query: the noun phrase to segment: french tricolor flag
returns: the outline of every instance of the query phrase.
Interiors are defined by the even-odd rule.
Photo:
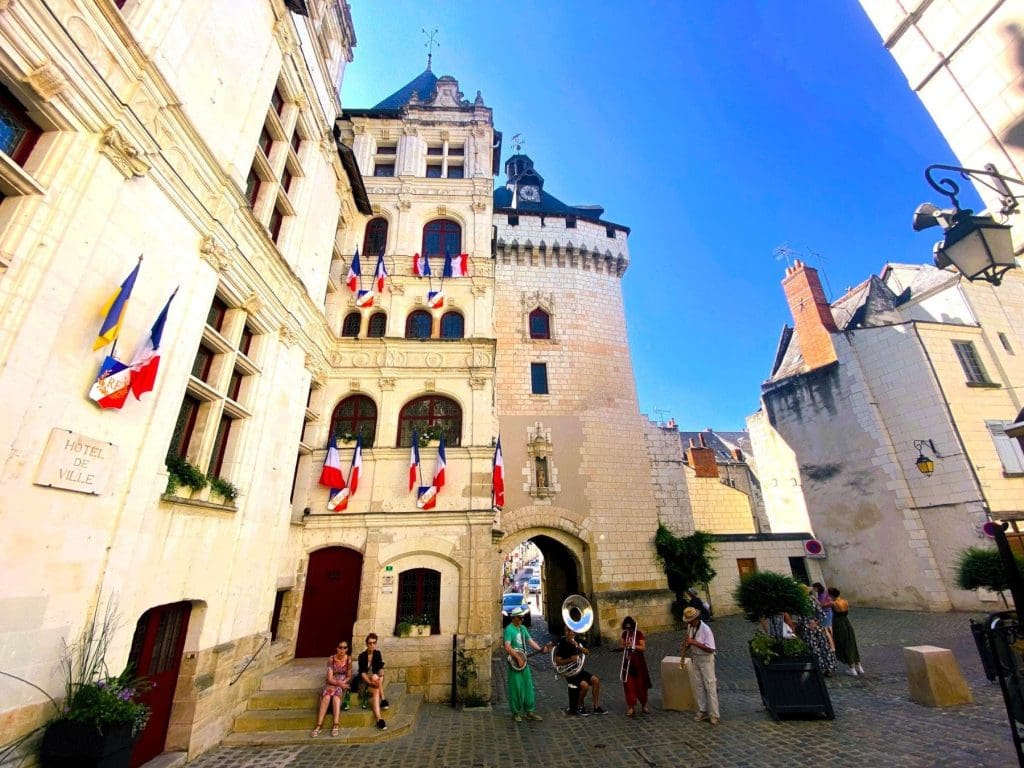
[[[363,290],[359,289],[355,299],[355,304],[357,307],[364,308],[374,306],[375,295],[372,290]]]
[[[359,251],[357,247],[349,267],[346,280],[347,285],[350,291],[354,293],[357,291],[361,277],[361,270],[359,256]]]
[[[416,253],[413,258],[413,274],[420,277],[427,276],[431,276],[429,260],[426,256],[422,256],[418,253]]]
[[[420,465],[419,446],[418,447],[419,438],[418,431],[414,429],[413,432],[408,476],[409,480],[409,490],[411,491],[416,485],[416,476]]]
[[[346,487],[345,480],[341,470],[339,453],[336,444],[336,439],[332,437],[328,446],[328,450],[319,480],[319,484],[326,487],[334,489],[341,489]]]
[[[146,342],[136,353],[130,365],[130,385],[132,393],[140,400],[142,394],[153,390],[161,357],[159,351],[163,332],[171,303],[175,297],[178,289],[176,288],[169,298],[153,325],[149,336]]]
[[[96,380],[89,392],[89,397],[103,409],[118,409],[122,408],[130,392],[131,378],[131,370],[129,366],[108,355],[101,366]]]
[[[444,435],[441,435],[439,445],[437,459],[434,472],[433,481],[433,486],[439,491],[445,484],[446,457]]]
[[[446,249],[443,270],[443,277],[450,278],[455,278],[468,276],[468,254],[459,254],[453,257]]]
[[[427,302],[428,307],[432,309],[438,309],[444,307],[444,296],[442,290],[436,291],[428,291]]]
[[[504,470],[503,457],[499,435],[497,441],[493,462],[492,487],[493,485],[494,505],[502,509],[505,503],[504,488]]]
[[[375,272],[375,276],[377,292],[383,294],[385,278],[387,278],[388,274],[384,260],[384,256],[383,252],[378,257]]]
[[[429,486],[421,486],[418,488],[417,501],[417,508],[426,510],[435,508],[437,499],[438,491],[436,486],[433,485]]]
[[[353,454],[353,457],[348,480],[348,487],[350,496],[354,496],[356,492],[362,468],[362,439],[360,435],[357,439]]]

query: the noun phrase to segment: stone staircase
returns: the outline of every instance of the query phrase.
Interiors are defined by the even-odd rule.
[[[324,729],[315,740],[308,735],[315,724],[325,665],[322,659],[296,659],[265,676],[258,691],[250,697],[247,710],[237,717],[232,731],[221,743],[231,746],[266,746],[296,744],[346,744],[379,742],[409,733],[415,723],[422,700],[422,694],[408,694],[404,683],[387,683],[385,695],[391,707],[382,714],[389,728],[383,731],[376,728],[372,709],[361,709],[358,696],[354,694],[350,697],[350,710],[341,712],[341,730],[339,736],[331,737],[330,731],[333,719],[329,708],[324,720]]]

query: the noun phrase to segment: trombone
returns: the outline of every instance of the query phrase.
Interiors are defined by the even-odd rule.
[[[628,677],[633,653],[636,649],[636,645],[638,632],[638,626],[634,625],[632,633],[632,637],[628,646],[623,649],[623,656],[621,664],[619,677],[621,682],[625,683]]]

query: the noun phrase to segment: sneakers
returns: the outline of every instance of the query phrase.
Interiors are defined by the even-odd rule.
[[[587,716],[590,714],[585,707],[581,706],[576,711],[576,715],[583,717]]]
[[[855,667],[856,670],[859,675],[864,675],[865,673],[864,669],[860,663],[857,663]]]
[[[515,723],[521,723],[523,722],[523,718],[518,713],[514,715],[513,719]]]
[[[387,726],[388,727],[386,723],[383,719],[379,719],[376,724],[376,727],[380,730],[387,730]]]
[[[381,710],[388,710],[389,708],[389,703],[387,699],[382,699],[380,703],[380,706]]]
[[[532,721],[542,721],[543,717],[538,714],[534,712],[527,712],[525,716],[527,720]]]
[[[845,674],[849,676],[856,677],[859,675],[855,667],[849,667],[845,670]]]
[[[602,707],[598,706],[593,708],[593,714],[598,715],[607,715],[608,711]]]
[[[700,712],[694,716],[694,722],[701,722],[708,719],[708,715],[704,712]]]

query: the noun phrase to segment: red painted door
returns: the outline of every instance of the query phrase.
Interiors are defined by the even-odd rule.
[[[167,733],[191,609],[189,601],[154,607],[138,619],[128,663],[137,676],[151,682],[151,687],[141,698],[151,709],[149,720],[132,752],[131,767],[136,768],[164,751]]]
[[[297,658],[327,656],[333,653],[338,642],[343,639],[353,643],[352,631],[357,611],[363,559],[361,553],[342,547],[330,547],[310,553],[295,654]]]

